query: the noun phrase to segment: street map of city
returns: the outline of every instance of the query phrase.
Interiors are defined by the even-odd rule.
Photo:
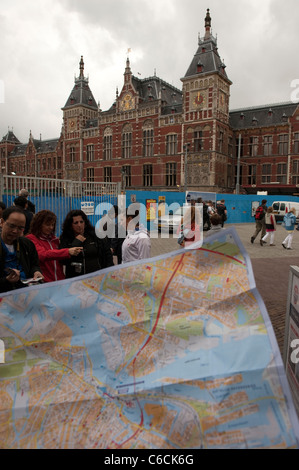
[[[181,249],[158,257],[117,266],[82,277],[21,289],[2,295],[0,303],[0,338],[5,344],[5,362],[0,365],[0,448],[5,449],[148,449],[298,448],[298,422],[279,350],[267,311],[255,285],[251,264],[234,228],[227,228],[205,239],[202,246],[193,243],[192,249]]]

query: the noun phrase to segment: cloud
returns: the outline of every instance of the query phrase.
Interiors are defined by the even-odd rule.
[[[203,36],[206,9],[210,8],[213,35],[217,37],[219,52],[227,67],[226,71],[233,84],[231,88],[231,109],[291,100],[291,81],[299,77],[296,54],[299,33],[298,29],[299,11],[296,0],[249,0],[210,0],[206,6],[196,0],[82,0],[15,0],[9,3],[0,0],[0,40],[1,44],[0,55],[1,70],[0,78],[4,91],[4,103],[0,101],[0,132],[4,135],[12,126],[19,140],[27,142],[30,130],[36,138],[49,138],[59,136],[62,122],[62,109],[73,87],[74,77],[79,75],[79,62],[82,54],[85,62],[85,73],[96,101],[100,101],[101,109],[108,109],[115,99],[117,86],[121,91],[128,48],[131,48],[130,59],[133,75],[140,73],[142,78],[156,74],[164,80],[181,89],[181,79],[185,74],[198,46],[198,32]]]

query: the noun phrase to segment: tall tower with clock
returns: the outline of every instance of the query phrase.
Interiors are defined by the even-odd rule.
[[[68,179],[81,180],[83,173],[83,165],[85,159],[83,145],[83,131],[87,122],[97,119],[98,115],[98,107],[89,86],[89,79],[84,76],[84,64],[82,55],[79,65],[79,76],[75,78],[74,86],[65,105],[62,109],[63,115],[64,152],[63,150],[64,160],[65,174]]]
[[[183,85],[184,143],[188,144],[187,167],[187,188],[199,188],[203,191],[220,191],[227,186],[227,182],[229,177],[227,169],[229,157],[229,105],[230,87],[232,83],[227,76],[224,63],[221,59],[218,52],[217,41],[213,36],[211,30],[211,16],[208,8],[205,19],[205,32],[204,37],[198,37],[198,48],[185,75],[182,79]]]

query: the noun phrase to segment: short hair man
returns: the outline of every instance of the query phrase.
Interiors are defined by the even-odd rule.
[[[28,202],[27,198],[23,196],[20,196],[14,199],[14,205],[21,208],[24,212],[25,213],[26,221],[24,233],[24,235],[27,235],[29,232],[31,222],[34,214],[30,211],[28,209]]]
[[[261,232],[261,234],[260,243],[262,247],[264,242],[265,243],[267,242],[262,240],[266,233],[265,215],[267,211],[267,200],[263,199],[261,203],[257,208],[255,214],[256,229],[252,237],[251,238],[251,243],[254,243],[254,241],[258,234]]]
[[[225,200],[223,199],[219,200],[221,201],[217,201],[216,209],[218,214],[221,216],[221,225],[223,228],[224,224],[224,223],[227,219],[227,209],[225,204]]]
[[[19,191],[19,196],[24,197],[27,199],[28,205],[28,211],[33,212],[31,213],[35,214],[35,206],[28,198],[29,193],[27,189],[24,188]]]
[[[126,223],[127,235],[125,239],[122,244],[122,263],[126,263],[131,261],[149,258],[151,255],[151,242],[148,231],[143,225],[139,223],[139,210],[135,210],[135,214],[131,214],[130,208],[127,208],[126,213]]]
[[[25,228],[26,218],[23,210],[15,205],[4,210],[1,220],[2,230],[0,242],[0,292],[5,292],[26,286],[21,282],[27,278],[33,278],[34,280],[38,278],[43,278],[39,265],[38,255],[34,244],[28,239],[22,236]]]

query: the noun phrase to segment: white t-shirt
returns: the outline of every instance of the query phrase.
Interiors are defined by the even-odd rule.
[[[129,232],[127,236],[122,245],[122,263],[125,263],[136,260],[150,258],[151,254],[151,241],[147,231],[144,227],[140,226],[139,231],[138,229],[133,232]]]

